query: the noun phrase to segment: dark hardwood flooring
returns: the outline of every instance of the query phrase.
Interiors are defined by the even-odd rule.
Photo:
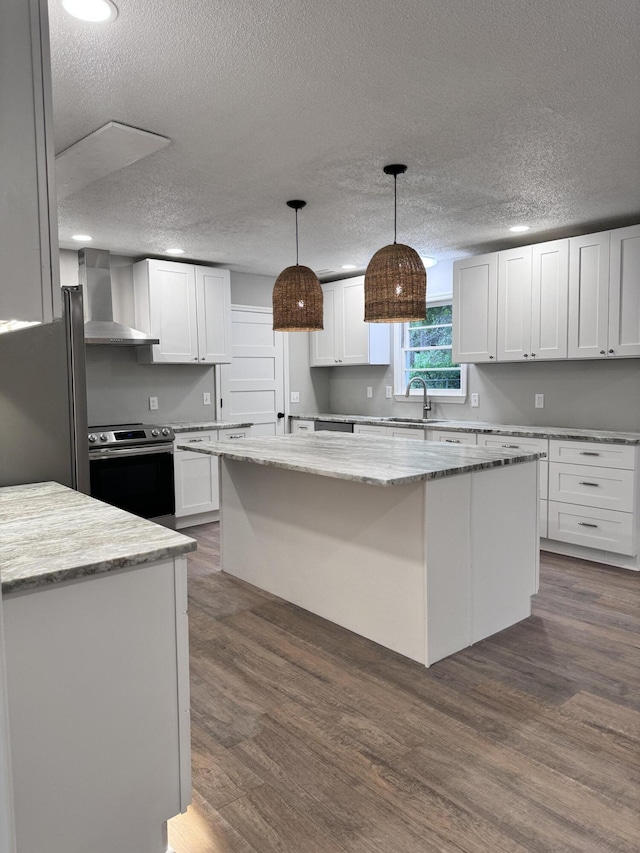
[[[542,581],[531,618],[427,669],[349,632],[219,572],[218,524],[189,529],[200,549],[189,558],[193,767],[193,806],[170,822],[169,838],[177,853],[494,853],[640,853],[640,575],[543,553]]]

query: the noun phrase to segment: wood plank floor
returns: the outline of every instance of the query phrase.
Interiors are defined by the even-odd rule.
[[[639,853],[640,847],[640,575],[543,553],[540,591],[531,618],[427,669],[283,601],[220,573],[218,524],[188,530],[199,542],[199,552],[189,557],[193,768],[193,806],[169,823],[169,840],[178,853],[461,853]]]

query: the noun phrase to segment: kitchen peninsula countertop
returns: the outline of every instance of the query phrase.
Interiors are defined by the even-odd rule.
[[[0,488],[0,575],[3,595],[164,559],[195,550],[197,542],[181,534],[135,516],[54,482]]]
[[[168,423],[166,425],[173,429],[176,434],[187,432],[202,431],[213,429],[233,429],[248,428],[252,426],[253,422],[233,422],[209,420],[207,421]]]
[[[404,421],[400,418],[331,414],[296,414],[289,417],[298,420],[317,420],[396,427],[401,428],[448,430],[458,432],[474,432],[484,434],[507,435],[565,440],[575,440],[617,444],[640,445],[640,432],[581,429],[570,427],[536,426],[505,424],[459,420],[418,419]]]
[[[240,441],[222,441],[202,443],[197,446],[185,445],[184,449],[230,459],[374,485],[391,486],[423,480],[428,480],[535,460],[543,454],[463,446],[451,446],[426,442],[422,444],[411,440],[327,432],[317,432],[244,439]]]

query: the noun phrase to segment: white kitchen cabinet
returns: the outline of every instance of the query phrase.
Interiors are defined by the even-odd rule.
[[[456,261],[453,266],[453,303],[452,358],[454,363],[469,363],[494,361],[496,357],[497,297],[498,257],[496,253]]]
[[[535,452],[549,454],[549,440],[545,438],[525,437],[504,435],[478,434],[477,439],[478,445],[488,448],[518,450],[524,453]],[[539,460],[539,498],[546,501],[548,492],[548,462],[546,458]]]
[[[569,240],[557,240],[531,246],[532,273],[531,278],[531,348],[530,357],[536,360],[567,358],[568,328],[569,253]]]
[[[315,431],[315,422],[311,420],[292,419],[291,422],[290,433],[304,432],[311,432]]]
[[[242,428],[238,429],[234,428],[224,428],[218,430],[218,440],[233,440],[248,437],[251,431],[250,428]]]
[[[231,340],[230,271],[160,260],[147,259],[134,264],[135,327],[159,339],[160,344],[138,348],[138,359],[146,363],[169,363],[212,364],[230,362]]]
[[[425,436],[425,431],[421,429],[416,429],[409,427],[383,426],[364,424],[354,424],[353,430],[354,434],[376,435],[388,437],[393,437],[411,440],[424,440]]]
[[[356,434],[387,436],[387,429],[385,426],[381,426],[365,424],[360,424],[356,423],[353,427],[353,433]]]
[[[610,250],[609,317],[608,355],[617,356],[640,356],[640,224],[632,227],[611,231]]]
[[[598,358],[607,356],[608,342],[609,271],[610,232],[598,233],[569,239],[569,307],[568,330],[568,358]]]
[[[324,299],[324,330],[310,333],[310,367],[380,364],[390,364],[390,324],[364,323],[364,276],[322,284]]]
[[[498,253],[498,302],[496,358],[500,361],[512,361],[530,358],[531,348],[531,296],[532,274],[532,252],[529,246]]]
[[[197,444],[217,440],[218,434],[216,430],[209,432],[182,433],[176,436],[174,450],[175,503],[176,527],[186,526],[181,520],[191,516],[219,511],[219,478],[217,457],[179,449],[179,444]]]

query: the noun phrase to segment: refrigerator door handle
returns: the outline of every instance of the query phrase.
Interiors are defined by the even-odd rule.
[[[86,494],[90,494],[90,474],[88,450],[88,426],[83,298],[81,286],[67,286],[61,288],[63,301],[63,314],[66,328],[67,346],[67,362],[69,389],[69,413],[72,469],[72,488]]]

